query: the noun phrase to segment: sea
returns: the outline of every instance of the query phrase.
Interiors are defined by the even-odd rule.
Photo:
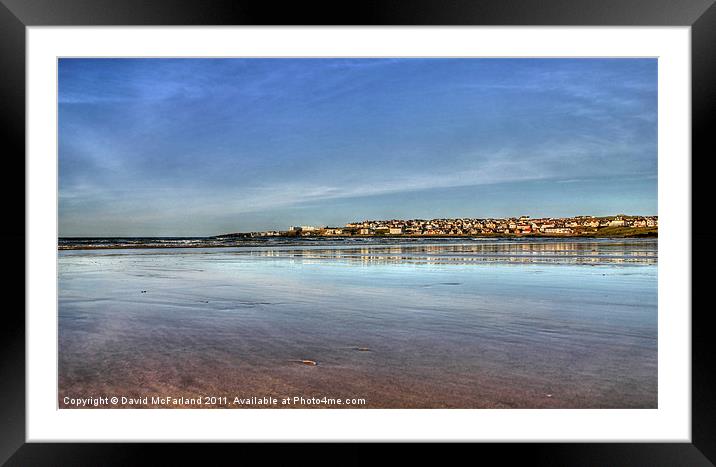
[[[89,397],[117,397],[118,401],[98,408],[639,408],[657,408],[657,291],[658,239],[540,238],[249,238],[59,238],[58,249],[58,408],[73,408],[71,401]],[[151,401],[177,400],[176,405]]]

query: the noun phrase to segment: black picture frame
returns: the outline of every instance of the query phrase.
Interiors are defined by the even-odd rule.
[[[695,225],[696,214],[708,212],[705,205],[708,195],[698,189],[701,179],[710,175],[703,164],[714,151],[714,133],[708,125],[716,115],[716,8],[713,0],[475,0],[441,1],[437,0],[338,2],[323,1],[274,3],[243,0],[230,1],[106,0],[0,0],[0,127],[4,156],[5,179],[2,185],[5,224],[1,234],[10,273],[3,283],[4,296],[14,298],[4,311],[0,329],[0,461],[12,466],[73,465],[142,465],[148,450],[187,461],[191,445],[120,444],[116,443],[25,443],[25,294],[25,255],[32,246],[25,238],[25,203],[18,202],[25,192],[25,78],[26,26],[178,25],[450,25],[691,26],[692,106],[692,153],[691,157],[692,179],[692,223],[692,249],[704,244],[715,235]],[[708,325],[709,307],[699,305],[708,275],[696,273],[710,255],[700,248],[698,262],[692,258],[692,310],[682,310],[692,316],[692,443],[578,443],[480,444],[472,447],[483,453],[495,453],[502,459],[527,458],[531,464],[568,465],[716,465],[716,380],[712,372],[716,347]],[[211,445],[212,456],[225,454],[233,445]],[[292,451],[292,457],[300,457],[303,447]],[[415,447],[412,451],[420,453],[423,447]],[[361,458],[353,446],[352,453]]]

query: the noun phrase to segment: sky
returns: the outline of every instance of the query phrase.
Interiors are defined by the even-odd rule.
[[[368,219],[541,216],[657,214],[657,59],[561,59],[391,58],[247,59],[59,59],[59,236],[203,236],[234,232],[285,229],[292,225],[338,225]]]

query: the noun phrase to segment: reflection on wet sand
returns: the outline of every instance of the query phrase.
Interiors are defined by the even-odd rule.
[[[365,407],[460,407],[464,408],[527,407],[604,407],[625,408],[656,407],[657,318],[657,240],[603,240],[574,242],[386,245],[198,249],[61,251],[59,257],[59,407],[67,407],[63,398],[107,395],[195,397],[200,396],[365,398]]]
[[[632,263],[657,264],[658,254],[655,242],[646,242],[638,246],[631,242],[621,242],[615,241],[611,243],[577,242],[470,244],[377,246],[373,247],[313,248],[277,248],[251,250],[245,254],[252,256],[314,260],[339,260],[358,263],[393,262],[403,263],[442,264],[460,264],[474,262],[550,263],[580,264]]]

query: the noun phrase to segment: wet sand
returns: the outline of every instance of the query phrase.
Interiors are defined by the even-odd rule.
[[[657,400],[657,239],[559,242],[458,244],[239,248],[73,251],[59,251],[59,408],[71,407],[64,397],[226,397],[228,402],[198,407],[333,407],[337,404],[293,405],[233,404],[234,398],[271,397],[362,398],[361,408],[656,408]],[[193,405],[112,404],[99,407],[197,407]]]

